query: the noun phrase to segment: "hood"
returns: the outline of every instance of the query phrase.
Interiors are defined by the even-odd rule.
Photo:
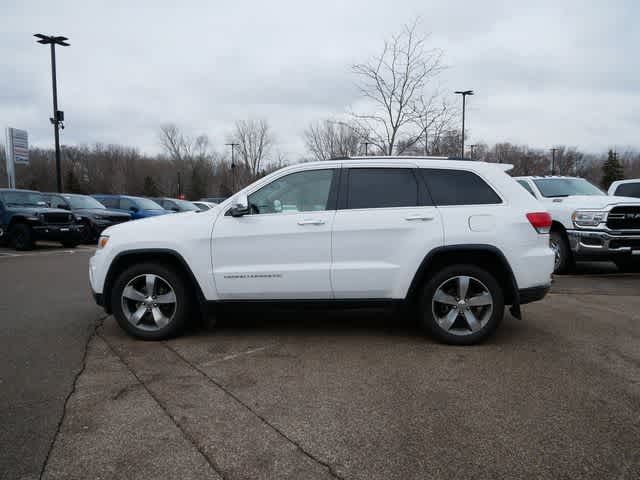
[[[636,204],[640,205],[640,199],[631,197],[623,197],[603,195],[576,195],[574,196],[555,198],[549,198],[545,199],[545,202],[560,207],[564,206],[579,209],[601,209],[611,205],[624,204]]]
[[[153,216],[164,215],[170,213],[174,213],[167,210],[148,210],[144,209],[137,212],[149,216]]]
[[[85,208],[81,209],[74,209],[73,212],[79,215],[100,215],[104,216],[117,217],[130,218],[131,216],[130,214],[115,210],[98,208]]]
[[[31,207],[23,206],[9,206],[5,209],[11,212],[24,213],[33,215],[37,215],[41,213],[60,213],[73,214],[70,211],[62,209],[46,207],[35,206]]]
[[[207,228],[211,228],[212,220],[215,216],[213,209],[206,211],[185,212],[175,215],[156,215],[133,221],[121,223],[111,226],[104,230],[103,234],[109,236],[114,236],[119,239],[141,239],[145,238],[161,240],[175,237],[178,232],[184,232],[190,225],[199,224],[207,225]]]

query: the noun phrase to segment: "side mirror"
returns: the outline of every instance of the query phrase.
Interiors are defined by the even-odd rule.
[[[131,211],[135,213],[137,213],[139,211],[138,207],[132,206],[128,209]]]
[[[177,207],[171,207],[170,210],[174,212],[180,212],[180,209]]]
[[[238,195],[235,199],[229,212],[232,217],[240,217],[250,213],[248,203],[248,199],[246,195]]]

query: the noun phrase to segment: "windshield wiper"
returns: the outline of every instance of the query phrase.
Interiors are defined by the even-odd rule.
[[[548,195],[547,198],[564,198],[570,196],[570,194],[564,194],[560,195]]]

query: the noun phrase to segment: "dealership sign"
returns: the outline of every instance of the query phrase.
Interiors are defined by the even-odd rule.
[[[27,131],[13,128],[7,126],[6,133],[6,149],[5,153],[9,188],[15,188],[15,164],[29,165],[28,136]]]

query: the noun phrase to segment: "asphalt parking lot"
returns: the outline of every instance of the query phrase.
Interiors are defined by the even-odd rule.
[[[615,266],[591,264],[581,267],[580,274],[558,278],[545,301],[523,307],[524,321],[507,316],[498,334],[482,346],[457,348],[441,345],[422,335],[405,316],[386,312],[297,312],[224,316],[216,329],[201,329],[169,342],[148,343],[131,340],[90,300],[85,268],[91,248],[83,247],[73,252],[48,247],[20,256],[8,250],[0,250],[1,294],[0,407],[0,477],[4,479],[142,478],[278,478],[402,479],[479,478],[640,478],[640,275],[616,273]]]

